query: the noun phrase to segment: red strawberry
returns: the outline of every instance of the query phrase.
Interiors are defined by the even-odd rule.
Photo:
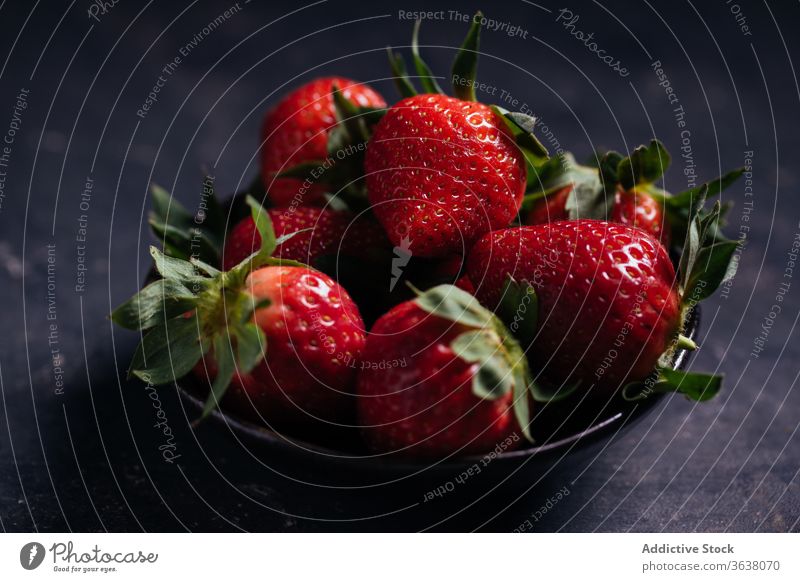
[[[278,246],[274,253],[276,257],[312,264],[321,256],[329,254],[352,256],[358,258],[369,259],[382,250],[387,250],[389,245],[383,230],[377,223],[366,217],[355,218],[350,212],[308,207],[299,207],[280,210],[271,208],[268,212],[277,238],[301,230],[297,235]],[[230,269],[261,247],[261,240],[252,217],[248,216],[235,225],[226,239],[223,257],[223,269]]]
[[[264,418],[268,423],[283,427],[308,423],[316,419],[332,422],[348,421],[355,405],[352,394],[357,361],[365,342],[365,331],[358,309],[345,290],[329,277],[315,270],[299,267],[270,266],[259,269],[251,273],[247,281],[247,289],[257,303],[267,299],[270,304],[253,312],[253,320],[265,334],[266,356],[247,374],[235,374],[223,401],[224,406],[248,418]],[[206,377],[205,363],[200,363],[196,369],[202,377]],[[210,362],[214,374],[216,365]]]
[[[376,127],[368,147],[365,163],[368,196],[374,212],[386,230],[393,244],[399,245],[403,237],[411,236],[411,253],[419,256],[438,257],[462,253],[479,237],[491,230],[506,226],[517,213],[524,193],[526,178],[525,161],[503,119],[486,105],[434,94],[425,94],[404,99],[388,110]]]
[[[541,197],[531,204],[531,208],[524,217],[523,222],[528,225],[541,224],[570,219],[569,215],[566,209],[566,202],[573,187],[563,187],[544,197]]]
[[[664,246],[668,248],[670,243],[670,229],[665,217],[663,206],[654,200],[653,197],[644,192],[617,190],[609,219],[619,223],[640,228],[660,240]],[[524,223],[530,225],[541,224],[570,219],[569,213],[565,207],[572,188],[566,187],[536,201],[524,219]]]
[[[263,417],[268,423],[283,427],[323,420],[334,423],[347,420],[347,411],[356,412],[352,392],[356,364],[365,341],[364,327],[358,309],[343,288],[323,273],[301,266],[287,266],[271,256],[278,243],[267,214],[254,199],[247,197],[262,242],[259,252],[223,273],[198,259],[185,260],[167,256],[151,246],[157,272],[162,276],[114,311],[111,318],[121,326],[141,331],[144,337],[131,364],[130,373],[154,385],[169,383],[193,370],[211,381],[211,391],[202,415],[207,415],[220,402],[248,417]]]
[[[528,427],[527,392],[527,364],[519,346],[495,316],[481,307],[471,295],[450,285],[440,285],[412,300],[396,306],[377,321],[368,337],[357,382],[359,420],[366,440],[371,449],[381,452],[393,452],[416,457],[441,457],[453,454],[484,453],[503,443],[504,448],[518,441],[520,426]]]
[[[262,128],[261,171],[265,186],[274,205],[280,207],[289,205],[294,201],[303,204],[320,204],[326,188],[315,183],[303,191],[303,180],[291,178],[274,178],[278,174],[298,164],[327,157],[328,132],[336,123],[332,90],[335,83],[346,99],[361,107],[385,107],[386,103],[382,97],[368,86],[339,76],[316,79],[296,89],[285,97],[266,115]]]
[[[615,389],[630,375],[637,380],[645,378],[654,368],[659,357],[679,333],[681,322],[674,268],[664,248],[643,232],[626,226],[591,220],[557,222],[539,226],[514,228],[491,233],[476,244],[469,258],[468,269],[470,278],[476,285],[478,298],[489,307],[498,306],[508,277],[532,285],[538,297],[540,324],[534,345],[529,353],[539,367],[546,367],[548,377],[558,383],[581,378],[593,378],[624,328],[624,355],[613,360],[601,376]]]
[[[655,200],[652,196],[644,192],[634,190],[628,191],[618,190],[615,195],[615,199],[611,214],[611,220],[623,224],[640,228],[644,230],[659,240],[668,249],[670,245],[670,226],[666,219],[663,205]]]
[[[668,368],[669,353],[678,345],[692,347],[692,343],[681,336],[686,306],[710,294],[724,277],[732,249],[715,247],[708,225],[720,218],[717,206],[703,226],[695,250],[687,254],[679,283],[665,248],[642,230],[609,222],[582,219],[509,229],[491,233],[475,244],[468,259],[468,273],[477,290],[476,295],[486,307],[501,309],[512,331],[524,338],[532,365],[557,387],[581,381],[585,388],[596,386],[605,394],[612,393],[627,383],[644,381],[658,365],[664,384],[683,389],[698,389],[702,380],[685,374],[675,382],[677,372]],[[719,251],[721,270],[705,272],[705,261],[695,257]],[[702,389],[711,382],[706,376]]]

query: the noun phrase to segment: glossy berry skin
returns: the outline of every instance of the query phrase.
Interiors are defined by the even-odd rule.
[[[664,246],[669,248],[671,235],[669,224],[665,217],[662,205],[647,193],[635,191],[624,192],[619,189],[615,196],[615,201],[611,215],[611,220],[630,226],[635,226],[644,230],[661,241]]]
[[[376,127],[367,149],[365,164],[369,199],[375,213],[394,245],[400,245],[403,237],[410,236],[410,250],[415,256],[438,257],[464,253],[476,239],[489,231],[507,226],[519,209],[525,188],[526,171],[523,157],[501,119],[485,105],[444,96],[424,94],[404,99],[389,109]]]
[[[313,207],[299,207],[292,209],[269,209],[268,213],[277,237],[307,229],[311,230],[300,233],[278,246],[274,253],[275,257],[311,264],[320,256],[332,254],[368,259],[380,251],[389,249],[389,243],[380,225],[366,217],[355,218],[353,214],[346,211],[336,211]],[[252,217],[248,216],[235,225],[226,239],[223,256],[223,270],[229,270],[260,248],[261,239]]]
[[[569,219],[565,206],[572,187],[568,186],[539,199],[525,216],[523,222],[528,225],[545,224],[552,222],[565,220]]]
[[[246,283],[255,300],[270,299],[270,305],[255,312],[254,321],[266,334],[266,355],[248,375],[235,375],[223,399],[223,406],[241,415],[282,428],[326,422],[352,422],[355,406],[353,395],[356,366],[366,340],[365,330],[357,307],[343,288],[326,275],[314,270],[300,267],[268,266],[252,272]],[[202,376],[203,361],[199,365]]]
[[[294,203],[309,204],[319,204],[323,202],[324,186],[314,185],[301,192],[302,180],[286,178],[275,179],[276,174],[300,163],[327,158],[328,130],[336,124],[332,92],[334,82],[347,99],[359,106],[385,107],[386,103],[382,97],[368,86],[342,77],[327,77],[316,79],[303,85],[287,95],[266,115],[262,126],[261,173],[265,187],[274,206],[281,207],[290,205],[296,196],[300,198]]]
[[[374,451],[419,458],[439,458],[452,454],[477,454],[492,450],[497,444],[518,431],[512,407],[512,395],[493,400],[483,400],[473,394],[471,384],[478,364],[470,364],[455,356],[449,345],[462,330],[462,326],[425,312],[413,302],[409,301],[396,306],[378,320],[368,336],[357,381],[359,423],[368,446]],[[384,369],[376,369],[368,364],[386,362]]]
[[[669,224],[666,220],[662,205],[651,196],[644,192],[617,190],[609,218],[611,221],[640,228],[660,240],[665,247],[669,248],[671,238]],[[524,223],[528,225],[542,224],[569,219],[565,206],[572,187],[567,187],[553,193],[538,201],[530,210],[524,218]]]
[[[660,356],[674,340],[681,324],[680,302],[675,283],[675,272],[666,250],[658,241],[640,229],[610,222],[582,219],[508,229],[491,233],[476,243],[468,259],[468,273],[476,289],[476,297],[490,310],[499,304],[505,280],[510,275],[519,282],[525,281],[535,288],[539,303],[538,331],[527,354],[535,370],[544,372],[544,377],[557,384],[581,379],[585,388],[596,385],[601,393],[612,393],[627,382],[644,380],[654,369]]]

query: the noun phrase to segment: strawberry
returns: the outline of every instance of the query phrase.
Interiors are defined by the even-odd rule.
[[[367,189],[373,209],[394,244],[399,244],[402,237],[411,234],[411,252],[424,256],[435,257],[464,252],[478,237],[494,229],[506,226],[516,214],[521,203],[526,179],[524,159],[501,118],[486,105],[440,95],[420,95],[404,99],[388,110],[376,127],[366,155]]]
[[[610,395],[626,384],[644,382],[656,368],[659,374],[654,390],[679,390],[694,398],[708,398],[719,389],[719,378],[678,372],[669,367],[672,354],[677,347],[694,348],[694,343],[681,335],[688,308],[714,291],[732,273],[731,258],[737,244],[720,238],[717,229],[721,211],[718,203],[712,212],[704,214],[697,210],[691,224],[692,233],[681,259],[681,276],[678,281],[665,248],[643,230],[615,223],[586,219],[555,222],[543,225],[519,227],[491,233],[476,243],[468,259],[468,272],[479,299],[487,307],[500,309],[511,330],[522,338],[532,365],[552,386],[565,389],[579,381],[585,388],[596,387],[595,392]]]
[[[617,190],[615,197],[610,219],[615,222],[643,229],[661,242],[666,248],[670,248],[671,232],[670,225],[666,219],[663,205],[656,201],[651,195],[644,191],[634,189],[627,191]]]
[[[611,221],[640,228],[660,240],[669,249],[675,232],[678,244],[682,241],[689,223],[688,215],[692,203],[700,189],[694,188],[673,196],[656,187],[655,183],[669,166],[670,156],[660,141],[653,140],[649,146],[639,146],[627,159],[615,152],[609,152],[600,159],[598,168],[583,166],[577,163],[572,155],[567,153],[542,163],[533,169],[523,205],[522,222],[530,225],[570,219],[591,218]],[[707,184],[709,194],[716,194],[735,181],[744,171],[739,168]]]
[[[338,156],[329,151],[333,166],[322,159],[290,169],[284,175],[296,177],[321,176],[333,192],[343,191],[351,200],[367,198],[372,210],[385,229],[393,246],[406,249],[415,256],[436,258],[465,253],[474,240],[493,229],[504,227],[517,215],[525,188],[527,167],[546,158],[548,152],[531,133],[536,121],[531,117],[478,103],[474,91],[481,18],[476,18],[453,64],[453,97],[444,95],[429,68],[420,57],[418,44],[419,22],[415,25],[411,46],[415,65],[424,93],[418,94],[407,74],[401,56],[388,52],[397,85],[404,99],[384,112],[363,113],[335,99],[345,133],[336,140],[337,144],[361,143],[364,138],[369,139],[363,161],[357,156]],[[364,175],[367,188],[363,192]]]
[[[277,237],[294,232],[299,232],[275,250],[274,255],[281,258],[312,264],[323,255],[345,255],[367,260],[382,251],[388,252],[389,244],[380,226],[367,216],[356,218],[349,212],[310,207],[299,207],[286,209],[269,209],[268,213]],[[226,239],[223,257],[223,269],[229,269],[242,261],[260,247],[261,240],[252,217],[248,216],[235,225]]]
[[[441,285],[393,308],[376,322],[368,337],[357,379],[358,415],[365,440],[373,451],[416,457],[440,458],[448,455],[482,453],[492,450],[501,442],[517,442],[521,427],[526,433],[529,422],[527,387],[529,379],[525,358],[519,346],[496,316],[480,306],[471,295],[451,285]]]
[[[266,419],[269,424],[288,427],[318,419],[333,423],[348,420],[355,403],[348,395],[352,390],[356,368],[355,362],[365,343],[365,333],[358,309],[344,289],[326,275],[309,268],[290,266],[267,266],[254,271],[248,276],[245,289],[256,303],[268,302],[267,306],[254,310],[251,320],[265,335],[266,356],[248,373],[235,373],[222,404],[245,417]],[[194,368],[201,378],[212,377],[218,368],[215,355],[210,362],[203,362]]]
[[[151,246],[156,268],[161,277],[115,310],[111,318],[121,326],[144,333],[128,372],[154,385],[170,383],[193,370],[212,384],[201,419],[211,412],[219,401],[248,417],[260,417],[269,424],[292,427],[317,421],[340,422],[354,405],[351,395],[356,363],[365,342],[364,326],[357,308],[345,290],[327,276],[299,263],[271,257],[276,248],[291,241],[291,233],[277,239],[267,214],[253,198],[247,198],[262,243],[257,252],[223,273],[194,257],[189,261],[165,255]]]
[[[303,204],[318,204],[323,202],[324,186],[320,184],[304,184],[301,179],[275,176],[294,165],[327,157],[329,134],[337,123],[333,98],[334,86],[338,88],[345,99],[356,106],[366,108],[382,108],[386,106],[384,99],[368,86],[342,77],[327,77],[313,80],[296,89],[283,98],[265,117],[262,128],[261,173],[272,204],[278,207],[289,206],[294,201]]]
[[[653,197],[644,192],[616,190],[609,220],[627,225],[639,227],[661,241],[664,246],[669,247],[670,243],[670,230],[669,225],[665,220],[663,208]],[[525,224],[531,225],[571,219],[566,207],[572,187],[565,187],[556,191],[551,195],[537,199],[523,220]]]

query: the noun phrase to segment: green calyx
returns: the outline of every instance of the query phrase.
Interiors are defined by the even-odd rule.
[[[453,62],[451,73],[452,90],[454,97],[464,101],[478,101],[476,90],[478,86],[477,72],[482,14],[479,10],[473,18],[467,34]],[[530,177],[533,169],[548,160],[548,151],[536,137],[534,131],[537,121],[534,117],[518,112],[510,112],[496,105],[491,105],[492,109],[505,124],[524,156]],[[424,92],[430,94],[444,94],[430,68],[420,55],[418,40],[421,21],[415,23],[412,38],[412,58],[417,75],[416,77]],[[412,79],[408,74],[403,58],[389,47],[388,52],[390,65],[398,90],[403,97],[410,97],[418,94]]]
[[[246,374],[263,358],[266,350],[266,339],[263,332],[252,320],[254,311],[267,306],[268,302],[255,300],[246,287],[247,276],[254,270],[267,265],[289,264],[298,266],[303,264],[273,258],[272,254],[278,246],[297,233],[276,238],[268,215],[256,200],[248,196],[251,213],[262,241],[260,249],[230,270],[223,272],[193,255],[187,259],[168,255],[153,247],[149,248],[156,270],[161,278],[151,283],[113,311],[111,318],[118,326],[142,332],[142,340],[132,359],[128,373],[152,385],[169,384],[190,372],[211,348],[217,369],[210,393],[200,418],[205,418],[219,403],[235,373]]]
[[[465,362],[477,365],[477,370],[472,379],[472,393],[482,399],[494,400],[512,394],[514,412],[520,427],[527,438],[532,441],[530,430],[530,412],[528,399],[533,384],[524,352],[517,341],[498,317],[480,305],[474,297],[460,288],[450,285],[440,285],[419,293],[414,302],[426,312],[457,324],[461,332],[449,344],[456,356]]]
[[[480,20],[483,14],[479,11],[472,20],[469,30],[453,62],[451,76],[453,94],[456,98],[466,101],[477,101],[475,89],[476,85],[477,68],[480,39]],[[417,20],[413,28],[411,45],[412,59],[416,73],[416,77],[425,94],[444,94],[435,75],[421,56],[418,43],[421,20]],[[404,58],[389,47],[387,51],[390,66],[398,92],[405,98],[419,94],[412,79],[408,74]]]
[[[623,388],[623,397],[635,401],[651,393],[678,392],[695,401],[705,401],[715,396],[721,388],[722,376],[673,369],[672,365],[679,350],[695,350],[699,347],[694,341],[681,333],[690,312],[696,304],[710,296],[722,285],[735,275],[737,264],[733,257],[740,243],[723,238],[720,230],[721,204],[717,201],[709,212],[703,210],[709,187],[705,184],[697,192],[696,199],[692,200],[689,226],[678,266],[678,289],[681,305],[681,313],[679,331],[672,343],[660,358],[655,374],[645,381],[631,384]]]

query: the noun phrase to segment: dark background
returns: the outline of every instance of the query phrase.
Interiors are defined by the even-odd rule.
[[[797,159],[800,152],[800,92],[792,56],[797,56],[800,4],[787,2],[549,2],[322,2],[312,5],[251,0],[197,45],[169,78],[145,120],[136,114],[164,66],[208,24],[232,4],[224,2],[120,2],[96,21],[87,18],[88,0],[73,2],[5,2],[0,9],[0,133],[5,134],[20,89],[31,91],[12,149],[0,211],[0,527],[5,531],[114,530],[514,530],[564,486],[570,492],[533,524],[534,531],[797,531],[800,514],[798,429],[800,349],[795,330],[800,310],[800,282],[784,277],[792,241],[800,229]],[[163,462],[153,403],[141,384],[125,382],[123,373],[137,340],[136,334],[113,329],[105,314],[137,289],[148,267],[147,184],[156,180],[189,206],[198,198],[203,165],[209,167],[221,192],[241,190],[257,172],[258,129],[262,114],[287,89],[315,76],[335,73],[370,82],[390,100],[396,100],[382,48],[408,45],[412,22],[398,19],[398,10],[443,9],[469,14],[479,7],[489,16],[527,29],[527,40],[484,30],[479,77],[523,100],[580,159],[597,147],[626,150],[657,135],[675,155],[665,186],[675,192],[687,187],[680,130],[650,63],[660,60],[685,110],[693,163],[701,180],[745,163],[745,151],[752,151],[753,211],[745,223],[743,180],[723,195],[735,205],[729,217],[731,236],[750,226],[739,272],[727,297],[715,297],[705,306],[700,348],[692,366],[726,373],[725,391],[713,402],[697,406],[679,397],[663,399],[647,419],[584,455],[565,458],[545,480],[521,472],[507,488],[490,489],[479,478],[447,499],[406,509],[402,485],[344,491],[305,483],[250,455],[227,432],[209,424],[196,434],[187,429],[187,414],[172,388],[158,392],[181,458],[174,464]],[[447,20],[424,23],[421,40],[432,68],[444,76],[467,25]],[[554,20],[563,6],[581,17],[576,25],[631,71],[625,79],[616,74]],[[86,290],[75,292],[78,217],[88,214]],[[792,283],[758,357],[750,355],[781,281]],[[63,394],[57,395],[48,335],[54,322],[66,381]],[[54,244],[56,321],[48,321],[47,245]],[[88,212],[79,207],[87,176],[95,183]],[[746,36],[736,21],[737,6],[752,34]]]

